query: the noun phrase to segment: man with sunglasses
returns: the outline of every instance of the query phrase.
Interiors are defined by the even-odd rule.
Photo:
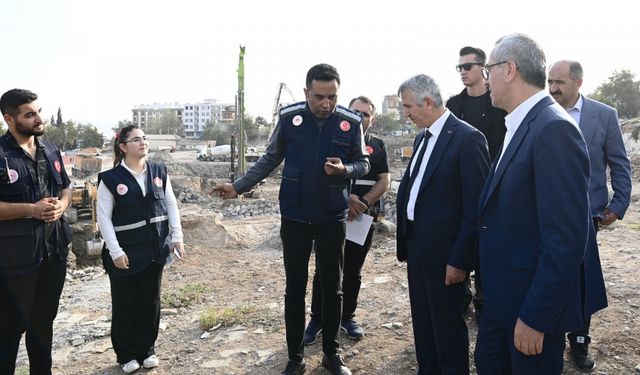
[[[479,48],[467,46],[460,49],[459,54],[459,63],[456,68],[465,87],[459,94],[448,99],[446,106],[453,114],[481,131],[487,140],[490,158],[493,162],[502,144],[506,130],[504,119],[507,113],[502,109],[493,107],[491,103],[490,92],[482,75],[482,68],[485,64],[486,60],[485,52]],[[475,296],[471,291],[469,279],[465,280],[465,299],[463,307],[464,312],[468,311],[470,305],[473,301],[476,321],[478,323],[483,303],[481,278],[479,263],[476,258],[474,285],[475,283]]]
[[[366,148],[370,162],[370,171],[366,175],[352,181],[352,186],[349,198],[349,208],[348,217],[349,221],[362,214],[367,214],[373,216],[377,220],[382,208],[381,198],[390,187],[390,176],[388,158],[385,144],[381,139],[369,132],[375,116],[375,107],[372,101],[363,95],[351,100],[349,108],[361,115]],[[345,242],[343,279],[342,283],[343,299],[343,308],[340,329],[346,333],[349,338],[359,341],[364,335],[364,330],[358,325],[354,319],[358,296],[361,284],[363,266],[373,238],[374,226],[372,225],[364,243],[360,245],[348,240]],[[322,296],[320,280],[316,269],[313,281],[313,288],[311,310],[311,319],[305,331],[304,340],[306,345],[313,344],[321,332],[322,322]]]
[[[51,374],[52,360],[51,351],[53,322],[57,314],[58,304],[65,280],[68,248],[71,238],[71,230],[62,216],[71,201],[70,181],[65,171],[61,154],[54,145],[39,138],[44,134],[44,124],[36,94],[28,90],[15,89],[5,92],[0,99],[0,109],[9,129],[0,139],[0,374],[13,374],[20,341],[26,331],[26,344],[31,374]]]

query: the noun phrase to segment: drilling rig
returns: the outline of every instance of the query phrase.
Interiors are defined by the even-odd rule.
[[[239,60],[237,73],[238,79],[238,90],[236,98],[236,120],[238,123],[237,149],[238,155],[237,177],[243,176],[246,172],[245,148],[246,144],[245,133],[243,125],[244,115],[244,64],[245,46],[240,45]]]

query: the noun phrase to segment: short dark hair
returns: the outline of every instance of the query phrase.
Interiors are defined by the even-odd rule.
[[[306,80],[306,87],[308,90],[311,86],[313,80],[328,82],[335,80],[340,84],[340,78],[336,68],[328,64],[321,63],[311,67],[307,73]]]
[[[0,110],[3,115],[8,114],[15,117],[19,112],[18,107],[24,104],[33,102],[38,99],[38,95],[28,90],[20,89],[13,89],[4,93],[0,99]]]
[[[486,60],[486,55],[484,51],[482,49],[470,46],[464,46],[466,47],[461,48],[459,52],[459,56],[461,57],[466,55],[473,54],[475,55],[479,63],[485,64]]]
[[[349,106],[350,107],[352,106],[354,102],[359,101],[371,106],[373,110],[374,113],[375,111],[375,106],[373,102],[368,97],[364,96],[359,96],[354,98],[350,101]]]

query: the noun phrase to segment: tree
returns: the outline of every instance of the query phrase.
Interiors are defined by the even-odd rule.
[[[61,127],[63,123],[61,112],[61,108],[59,107],[57,114],[56,127]]]
[[[217,145],[228,144],[230,143],[231,135],[235,132],[237,127],[233,125],[229,125],[222,123],[217,123],[214,121],[212,121],[207,124],[200,138],[202,140],[215,140]]]
[[[52,126],[56,126],[55,119],[54,121],[54,117],[52,114],[50,121],[49,125],[50,124]]]
[[[164,110],[159,117],[153,117],[149,122],[147,130],[147,133],[152,134],[173,134],[182,136],[184,133],[184,129],[181,121],[175,112],[170,110]]]
[[[104,143],[104,138],[102,133],[98,132],[97,128],[93,125],[89,124],[84,125],[79,123],[78,127],[78,131],[77,142],[79,147],[96,147],[101,148]]]
[[[0,134],[4,134],[6,131],[4,124],[4,122],[0,120]]]
[[[640,113],[640,82],[634,80],[634,74],[627,70],[623,70],[620,72],[614,71],[607,82],[601,84],[589,97],[602,102],[616,108],[620,117],[626,118],[637,117]]]
[[[126,120],[122,120],[118,121],[118,124],[111,128],[115,134],[116,133],[118,132],[123,128],[131,125],[135,125],[134,124],[132,121],[128,120],[124,119]]]
[[[44,132],[43,138],[46,140],[51,142],[55,145],[60,149],[64,151],[65,150],[76,148],[77,144],[77,137],[78,131],[76,125],[73,121],[70,120],[65,123],[62,123],[60,127],[51,127]]]
[[[397,130],[403,129],[403,122],[398,114],[394,112],[391,112],[385,115],[380,114],[375,117],[375,121],[372,128],[373,132],[384,134],[390,134]]]

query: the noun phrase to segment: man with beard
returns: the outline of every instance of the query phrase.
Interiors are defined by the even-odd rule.
[[[10,374],[14,372],[18,348],[22,335],[26,330],[26,345],[32,374],[51,374],[52,325],[57,314],[58,304],[66,273],[66,260],[72,231],[61,215],[71,202],[70,181],[65,171],[60,151],[53,145],[38,138],[45,132],[37,95],[27,90],[13,89],[3,94],[0,100],[0,109],[9,129],[0,139],[0,374]]]

